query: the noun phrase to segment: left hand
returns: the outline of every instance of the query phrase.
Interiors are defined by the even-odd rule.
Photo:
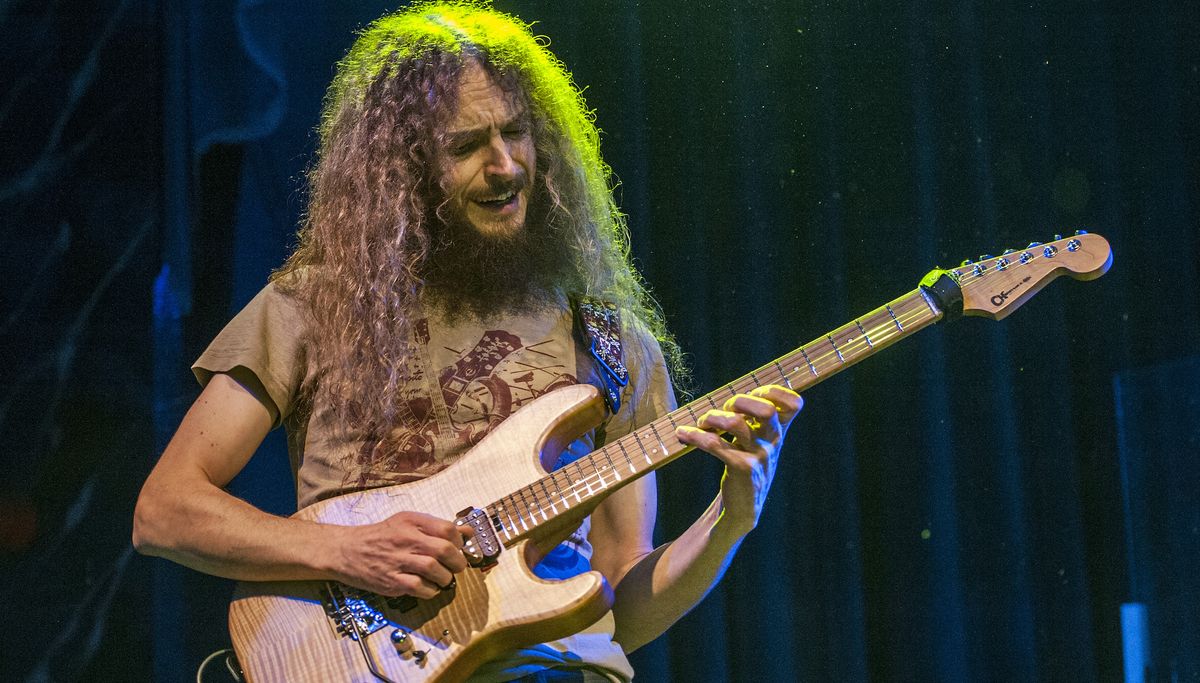
[[[731,522],[743,533],[747,533],[756,526],[776,470],[779,452],[786,430],[803,405],[803,399],[793,391],[778,385],[768,385],[753,390],[747,394],[738,394],[726,401],[721,410],[710,410],[700,417],[696,427],[685,426],[677,428],[676,437],[681,442],[709,453],[725,463],[725,473],[721,483],[722,517]],[[721,438],[722,433],[732,435],[732,441]]]

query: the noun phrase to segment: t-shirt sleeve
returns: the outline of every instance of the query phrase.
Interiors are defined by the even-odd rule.
[[[299,388],[305,376],[303,337],[304,325],[298,302],[292,297],[277,290],[273,284],[268,284],[222,330],[192,366],[192,371],[203,387],[215,373],[227,373],[254,395],[271,413],[274,426],[278,426],[293,408]]]
[[[625,435],[675,409],[676,402],[667,367],[659,343],[640,320],[627,313],[622,314],[623,353],[630,376],[630,381],[622,391],[620,408],[606,423],[604,440],[608,442]]]

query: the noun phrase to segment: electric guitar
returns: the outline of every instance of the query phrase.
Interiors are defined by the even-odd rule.
[[[611,589],[595,570],[563,581],[545,581],[533,575],[526,554],[533,543],[555,538],[574,528],[605,496],[690,450],[673,437],[677,425],[694,425],[705,411],[721,406],[729,397],[765,384],[783,384],[799,392],[958,310],[964,314],[1003,319],[1059,274],[1086,281],[1104,275],[1113,261],[1107,240],[1097,235],[1081,233],[946,270],[932,270],[916,289],[709,394],[674,411],[550,474],[546,470],[567,444],[602,421],[605,409],[596,389],[587,384],[558,389],[531,402],[501,424],[446,471],[417,482],[349,494],[316,503],[295,513],[296,518],[338,525],[372,524],[401,511],[419,511],[472,527],[475,535],[463,549],[471,566],[434,599],[387,598],[331,581],[240,583],[230,607],[229,626],[238,658],[250,682],[413,681],[461,681],[483,663],[508,651],[573,634],[599,619],[612,605]]]

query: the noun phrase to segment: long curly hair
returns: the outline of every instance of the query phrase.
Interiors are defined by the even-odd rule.
[[[569,239],[573,272],[569,285],[579,292],[613,301],[646,325],[659,342],[678,381],[684,369],[677,345],[666,329],[662,315],[630,262],[626,221],[613,200],[611,171],[601,158],[595,121],[566,68],[520,19],[494,11],[486,2],[424,2],[381,18],[363,30],[339,66],[324,101],[317,156],[309,171],[309,203],[298,234],[298,246],[271,280],[306,301],[312,324],[309,362],[317,363],[319,392],[341,424],[378,439],[395,421],[413,329],[422,299],[424,266],[435,249],[434,239],[446,198],[439,170],[440,131],[456,110],[458,78],[470,61],[482,66],[502,89],[523,104],[531,116],[537,155],[535,193],[548,204],[539,212]]]

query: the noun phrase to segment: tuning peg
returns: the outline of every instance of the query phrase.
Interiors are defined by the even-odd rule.
[[[978,257],[979,262],[980,261],[985,261],[990,259],[994,257],[993,256],[989,254],[983,254]]]
[[[1002,255],[1007,255],[1012,253],[1016,250],[1010,248],[1006,248],[1002,253]]]
[[[964,259],[960,265],[961,266],[966,266],[970,265],[974,263],[971,259],[967,258],[969,259]]]
[[[1030,249],[1040,246],[1041,246],[1042,242],[1032,242],[1025,248]]]
[[[1079,229],[1081,230],[1076,230],[1074,234],[1077,236],[1089,234],[1087,230]]]
[[[1063,236],[1060,234],[1055,234],[1053,237],[1053,241],[1058,241],[1063,239]]]

